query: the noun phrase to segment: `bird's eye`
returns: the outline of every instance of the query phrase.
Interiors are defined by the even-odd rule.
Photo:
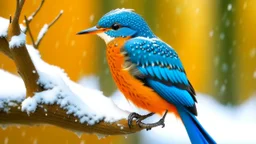
[[[116,23],[114,24],[110,27],[114,30],[116,30],[120,28],[120,25]]]

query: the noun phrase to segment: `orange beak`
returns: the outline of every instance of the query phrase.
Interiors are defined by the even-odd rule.
[[[78,32],[77,35],[86,34],[95,34],[100,33],[108,30],[105,28],[98,28],[97,26],[93,26],[95,27],[92,27],[88,29]]]

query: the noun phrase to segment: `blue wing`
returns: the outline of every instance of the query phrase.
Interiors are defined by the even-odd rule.
[[[124,67],[129,68],[131,74],[142,81],[148,86],[150,87],[166,100],[171,103],[177,105],[182,105],[186,107],[190,111],[196,115],[197,114],[195,104],[196,100],[195,96],[195,92],[192,86],[188,80],[185,71],[179,58],[176,52],[168,45],[159,39],[155,38],[151,39],[148,38],[138,37],[129,40],[125,43],[121,51],[125,56],[125,62]]]

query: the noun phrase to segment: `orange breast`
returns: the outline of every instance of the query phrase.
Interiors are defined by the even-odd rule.
[[[162,114],[166,109],[170,112],[174,112],[176,115],[177,113],[176,108],[162,98],[150,88],[143,85],[143,83],[139,80],[135,78],[131,75],[130,74],[128,70],[123,69],[124,57],[120,52],[120,49],[123,45],[127,38],[116,38],[116,39],[110,42],[107,46],[107,55],[108,65],[109,65],[112,76],[117,86],[127,99],[134,103],[137,106],[143,109],[145,109],[151,112]]]

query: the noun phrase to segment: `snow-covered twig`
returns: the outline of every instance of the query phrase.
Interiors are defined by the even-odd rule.
[[[27,23],[26,25],[29,25],[30,23],[40,10],[42,7],[44,3],[44,0],[41,0],[41,2],[39,6],[36,10],[35,12],[34,12],[28,17],[27,22],[26,22],[26,18],[24,22]],[[24,33],[26,33],[28,29],[28,28],[29,27],[25,28]]]
[[[35,44],[35,47],[37,50],[43,38],[48,30],[61,16],[63,14],[63,10],[62,9],[56,18],[55,16],[55,18],[49,25],[47,24],[44,25],[40,31],[38,35],[37,40]]]

